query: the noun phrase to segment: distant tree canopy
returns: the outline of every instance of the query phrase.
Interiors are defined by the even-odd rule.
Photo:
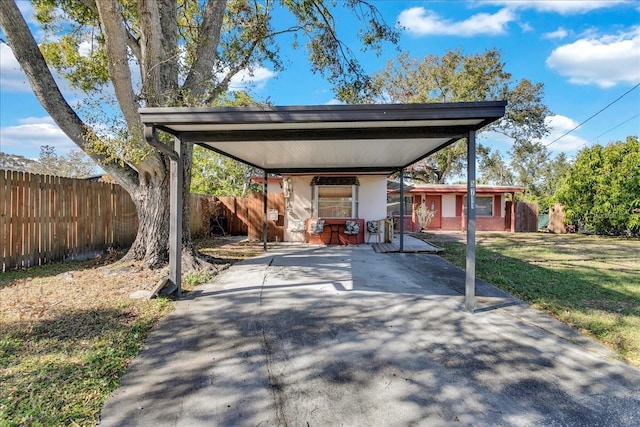
[[[33,163],[35,163],[35,160],[19,155],[10,154],[2,152],[0,152],[0,169],[8,170],[21,171],[26,172]]]
[[[381,102],[404,103],[459,102],[501,100],[508,100],[506,116],[486,129],[508,136],[512,140],[514,149],[524,152],[539,149],[529,141],[540,139],[549,132],[545,120],[550,113],[543,101],[543,83],[533,83],[525,79],[514,81],[501,58],[500,52],[494,48],[481,53],[465,55],[461,50],[451,50],[441,56],[428,55],[420,59],[412,58],[406,53],[387,63],[385,69],[373,75],[371,91],[362,97],[343,97],[346,102]],[[407,168],[407,173],[417,180],[425,182],[444,183],[447,179],[462,173],[466,164],[466,141],[462,140]],[[492,156],[484,160],[485,171],[490,171],[491,178],[505,183],[513,178],[503,170],[505,165],[499,154],[485,150],[480,152]],[[516,178],[520,177],[520,173],[516,171]]]
[[[46,145],[40,147],[40,154],[38,159],[30,159],[23,156],[0,153],[0,168],[32,173],[74,178],[85,178],[94,175],[97,170],[96,164],[81,150],[71,150],[65,155],[58,155],[55,151],[55,147]]]
[[[191,193],[204,194],[218,196],[233,196],[244,197],[252,190],[251,183],[251,177],[262,173],[249,166],[237,161],[201,147],[195,146],[193,153],[193,165],[191,187]]]
[[[597,145],[581,150],[566,177],[560,185],[557,194],[557,201],[564,204],[568,222],[581,226],[588,230],[601,234],[613,234],[640,235],[640,143],[637,137],[630,136],[623,142],[616,142],[605,146]]]

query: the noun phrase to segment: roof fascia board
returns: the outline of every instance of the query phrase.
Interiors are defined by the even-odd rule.
[[[177,134],[180,139],[186,142],[200,143],[205,144],[218,142],[267,141],[293,141],[350,140],[411,139],[444,138],[460,139],[468,133],[469,127],[462,125],[409,128],[405,127],[399,128],[372,128],[352,129],[330,128],[295,130],[289,129],[267,130],[203,131],[197,131],[181,132]]]
[[[347,174],[355,174],[359,173],[366,174],[370,174],[389,175],[399,169],[398,167],[325,167],[321,168],[317,167],[307,168],[302,167],[302,168],[268,168],[266,172],[291,175],[299,175],[320,174],[324,175]]]
[[[314,106],[275,107],[259,109],[254,107],[226,107],[220,108],[198,107],[165,107],[141,108],[139,112],[143,123],[153,124],[170,129],[170,124],[195,124],[210,123],[214,124],[233,123],[282,123],[315,122],[394,121],[423,120],[480,118],[492,121],[504,115],[506,101],[486,101],[482,102],[454,103],[402,104],[385,104]]]
[[[441,187],[431,186],[420,187],[422,186],[413,187],[404,191],[413,194],[422,194],[426,193],[433,194],[466,194],[467,190],[465,186],[461,185],[449,185],[445,184]],[[517,192],[515,193],[522,193],[525,191],[524,187],[515,187],[485,186],[480,185],[476,187],[476,194],[500,194]],[[387,193],[397,194],[399,193],[399,189],[388,189]]]

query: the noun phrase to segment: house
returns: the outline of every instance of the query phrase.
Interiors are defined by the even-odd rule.
[[[467,189],[465,185],[425,184],[407,185],[404,191],[404,222],[405,230],[418,231],[422,228],[418,217],[422,208],[432,217],[426,229],[435,230],[466,231],[465,209]],[[524,187],[510,186],[476,185],[476,230],[481,231],[515,231],[515,222],[514,205],[507,199],[514,200],[515,194],[524,192]],[[400,215],[400,192],[398,183],[389,180],[387,202],[387,216],[393,218],[398,222]]]
[[[366,228],[367,222],[374,221],[381,227],[381,221],[387,218],[394,219],[397,231],[400,214],[400,191],[398,183],[388,180],[386,175],[365,174],[351,175],[293,175],[268,178],[268,192],[284,192],[284,241],[324,244],[347,243],[361,243],[370,240]],[[426,208],[433,213],[427,229],[436,230],[466,231],[465,207],[467,188],[463,185],[418,184],[407,186],[405,192],[404,231],[421,231],[421,226],[418,217],[420,208]],[[524,193],[524,187],[477,185],[476,190],[476,226],[478,231],[515,231],[511,212],[512,202],[516,193]],[[358,224],[357,235],[346,236],[344,232],[347,220]],[[323,221],[323,228],[316,230],[318,220]],[[255,182],[263,182],[264,179],[254,178]]]
[[[382,220],[386,217],[386,175],[364,174],[354,175],[320,174],[306,175],[283,175],[283,188],[285,203],[284,240],[292,242],[325,243],[362,243],[366,241],[366,222]],[[348,221],[357,224],[357,232],[352,235],[345,235]],[[324,220],[324,226],[317,230],[317,220]]]

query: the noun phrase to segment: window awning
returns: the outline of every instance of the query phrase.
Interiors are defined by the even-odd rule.
[[[476,131],[501,118],[505,111],[506,101],[488,101],[461,103],[345,105],[270,107],[205,107],[199,108],[179,107],[147,108],[139,109],[144,126],[164,131],[174,135],[183,141],[197,144],[271,173],[375,173],[388,174],[407,166],[467,136],[469,131]]]

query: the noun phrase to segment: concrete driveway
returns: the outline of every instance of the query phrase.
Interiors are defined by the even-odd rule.
[[[188,294],[152,334],[143,352],[134,360],[119,389],[108,399],[101,413],[101,426],[437,426],[496,425],[621,426],[640,425],[640,371],[617,360],[607,349],[486,284],[478,281],[479,304],[475,315],[463,311],[464,272],[431,254],[379,254],[366,245],[358,247],[283,247],[233,266],[213,281]]]

